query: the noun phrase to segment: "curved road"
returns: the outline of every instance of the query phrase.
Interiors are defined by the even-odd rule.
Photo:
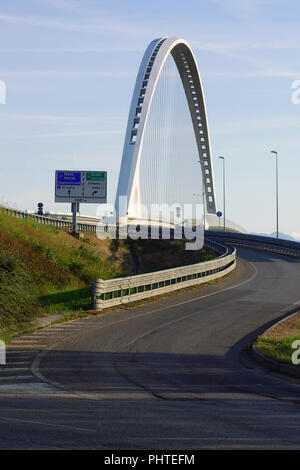
[[[149,303],[141,307],[119,309],[102,315],[54,326],[37,332],[12,343],[8,356],[11,363],[23,357],[24,369],[14,383],[0,382],[0,447],[5,448],[177,449],[223,449],[300,448],[300,383],[261,369],[248,355],[247,348],[253,338],[276,319],[300,305],[300,262],[283,256],[244,248],[238,248],[238,269],[224,280]],[[26,371],[26,359],[32,370]]]

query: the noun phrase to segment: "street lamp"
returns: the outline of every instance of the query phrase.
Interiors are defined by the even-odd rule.
[[[225,199],[225,158],[222,156],[218,156],[220,157],[218,158],[223,160],[223,203],[224,221],[224,233],[226,230],[226,219],[225,210],[226,206]]]
[[[279,237],[279,233],[278,214],[278,152],[274,150],[271,150],[271,153],[275,155],[276,169],[276,234],[277,240]]]

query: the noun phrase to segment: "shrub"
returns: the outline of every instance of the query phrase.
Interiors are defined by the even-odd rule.
[[[25,268],[21,261],[9,254],[0,251],[0,327],[3,328],[12,326],[29,320],[33,318],[37,312],[36,293],[36,289],[32,277]]]

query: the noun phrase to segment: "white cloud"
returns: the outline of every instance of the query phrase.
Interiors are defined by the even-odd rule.
[[[102,116],[104,117],[98,116],[68,116],[56,115],[34,114],[23,114],[5,113],[1,113],[0,118],[7,120],[7,119],[27,121],[31,121],[35,120],[40,121],[47,121],[70,122],[74,123],[79,122],[103,122],[120,120],[124,120],[126,118],[123,116]]]
[[[113,70],[58,70],[33,69],[31,70],[13,70],[15,71],[3,70],[1,72],[1,76],[6,77],[57,77],[61,78],[66,77],[66,78],[71,77],[116,77],[116,78],[120,77],[135,76],[137,71]]]
[[[55,137],[76,137],[89,136],[106,135],[110,135],[123,134],[124,132],[120,130],[102,130],[104,131],[98,130],[94,130],[90,131],[86,131],[66,132],[49,133],[39,134],[35,134],[30,137],[36,138]]]
[[[85,137],[103,135],[121,135],[125,132],[121,130],[90,130],[92,131],[87,130],[87,131],[63,132],[44,133],[27,135],[8,135],[0,136],[1,140],[7,139],[12,140],[10,139],[16,140],[16,139],[20,140],[25,139],[25,140],[30,139],[51,138],[70,137]]]
[[[128,52],[144,52],[145,48],[144,46],[136,45],[122,45],[120,44],[115,46],[106,45],[102,47],[67,47],[45,48],[36,48],[30,47],[25,48],[21,47],[15,48],[1,48],[0,51],[2,53],[44,53],[56,54],[72,53],[70,54],[79,53],[100,53]]]
[[[263,10],[267,7],[269,8],[278,4],[283,4],[282,0],[225,0],[209,0],[220,8],[230,13],[233,17],[238,18],[245,20],[253,19],[261,16]]]
[[[264,69],[255,71],[237,72],[207,72],[203,74],[208,77],[211,76],[221,77],[236,78],[285,78],[296,79],[300,77],[300,71],[284,69],[273,69]]]
[[[97,17],[97,15],[76,19],[72,19],[68,16],[62,18],[39,16],[24,16],[8,14],[0,11],[0,20],[4,23],[12,24],[16,25],[21,24],[39,28],[45,28],[94,34],[101,35],[106,32],[113,33],[123,34],[140,37],[146,34],[146,27],[139,27],[135,24],[130,23],[130,18],[116,19],[116,16],[112,17],[102,14]],[[147,34],[151,35],[151,30],[149,30]]]
[[[81,15],[89,13],[90,15],[90,10],[86,9],[87,8],[82,8],[82,3],[70,0],[34,0],[38,3],[47,7],[66,11],[70,14],[76,14]],[[84,1],[85,5],[87,5],[87,0]]]
[[[268,51],[272,50],[276,51],[295,50],[300,50],[300,43],[296,41],[288,42],[243,42],[211,42],[195,41],[191,41],[191,44],[194,50],[205,51],[223,54],[228,54],[232,52],[260,51]]]
[[[190,43],[194,51],[205,51],[214,53],[227,55],[236,52],[259,51],[273,51],[300,50],[300,43],[296,41],[290,42],[226,42],[222,41],[218,42],[209,42],[193,40]],[[69,53],[73,54],[78,53],[100,53],[137,52],[144,52],[145,48],[145,44],[141,45],[137,44],[132,44],[126,45],[122,44],[118,44],[113,46],[109,45],[105,45],[96,47],[91,46],[81,47],[42,47],[26,47],[4,48],[0,48],[0,53],[39,53],[60,54]],[[240,59],[242,57],[235,56]]]
[[[211,129],[213,129],[213,133],[221,135],[224,134],[236,134],[243,131],[258,130],[273,130],[287,128],[300,128],[300,118],[296,119],[292,117],[287,116],[271,117],[269,116],[263,119],[247,120],[243,120],[228,122],[211,126]]]

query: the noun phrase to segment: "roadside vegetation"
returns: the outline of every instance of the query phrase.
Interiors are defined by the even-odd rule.
[[[40,224],[31,219],[19,219],[7,214],[0,207],[0,339],[27,326],[35,318],[50,314],[83,314],[91,308],[91,286],[94,279],[99,278],[106,279],[159,270],[204,261],[213,257],[204,250],[196,251],[186,251],[184,242],[179,240],[99,240],[95,234],[85,234],[83,238],[77,239],[65,231]]]
[[[116,244],[114,240],[99,240],[94,234],[88,234],[82,239],[76,239],[66,232],[50,226],[44,226],[30,219],[17,219],[0,210],[0,331],[17,328],[21,324],[29,321],[40,315],[51,313],[62,313],[68,311],[85,310],[90,308],[91,300],[91,284],[96,277],[105,279],[127,275],[131,261],[129,247],[121,243]]]
[[[223,224],[220,224],[220,228],[219,226],[209,226],[209,230],[212,231],[219,231],[223,232],[224,231],[224,227]],[[242,233],[239,230],[235,229],[234,229],[230,227],[226,229],[226,232],[237,233]]]
[[[257,338],[256,346],[259,351],[266,356],[277,361],[285,363],[292,364],[291,360],[293,352],[295,351],[291,346],[295,340],[300,340],[300,312],[297,313],[281,322],[269,331],[268,331],[263,335]]]
[[[183,266],[198,263],[203,261],[207,261],[214,258],[215,256],[204,249],[200,250],[185,250],[185,242],[181,240],[141,240],[131,241],[131,245],[138,253],[140,261],[140,273],[144,273]]]

